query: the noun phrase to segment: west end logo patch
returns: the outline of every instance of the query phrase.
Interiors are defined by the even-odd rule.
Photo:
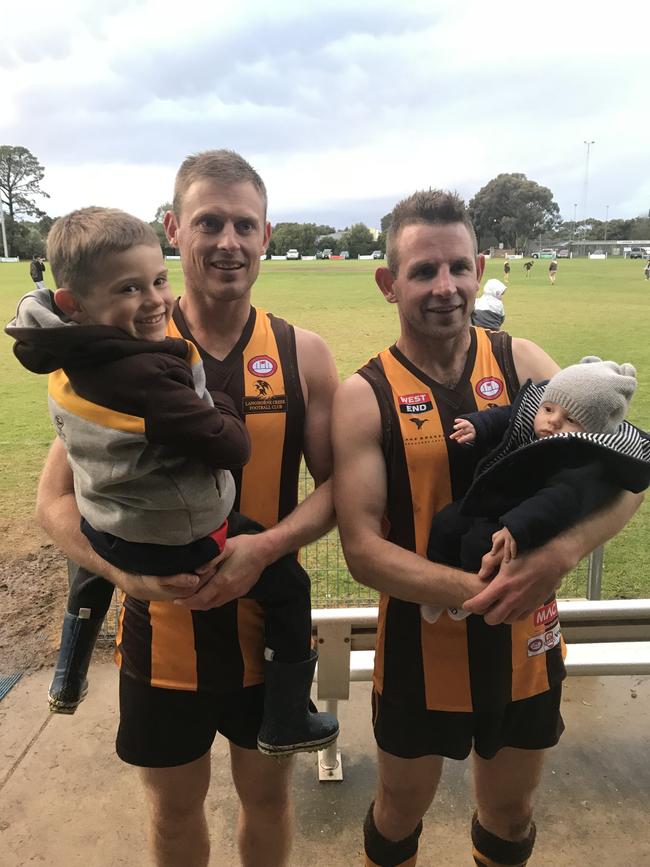
[[[399,409],[400,413],[409,414],[417,414],[427,412],[432,410],[432,401],[431,396],[427,393],[414,393],[412,394],[401,395],[398,397],[399,405]]]
[[[274,359],[267,355],[261,355],[253,357],[248,363],[247,368],[252,375],[260,377],[270,377],[278,370],[278,364]]]
[[[504,389],[504,385],[503,381],[495,377],[485,377],[478,381],[476,385],[476,391],[479,396],[487,400],[493,400],[499,397],[502,393]]]

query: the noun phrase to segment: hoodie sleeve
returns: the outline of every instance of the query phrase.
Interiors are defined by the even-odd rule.
[[[485,448],[492,448],[499,444],[508,428],[511,416],[512,406],[495,407],[477,412],[463,415],[462,417],[470,421],[476,429],[476,445]]]
[[[604,478],[599,465],[593,462],[581,467],[563,470],[550,477],[545,486],[500,517],[501,524],[509,529],[515,539],[519,551],[523,552],[541,546],[566,529],[574,525],[588,515],[607,505],[620,492],[620,488]]]
[[[213,392],[214,407],[197,395],[191,373],[187,365],[174,359],[170,359],[151,383],[146,395],[145,434],[152,444],[165,445],[177,452],[205,462],[213,469],[235,469],[244,465],[250,457],[250,438],[246,427],[229,396],[221,392]]]

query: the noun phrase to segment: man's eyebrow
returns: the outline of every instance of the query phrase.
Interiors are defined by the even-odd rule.
[[[425,268],[430,268],[437,269],[439,266],[437,262],[431,259],[422,259],[412,264],[409,268],[409,273],[414,274],[421,270]]]

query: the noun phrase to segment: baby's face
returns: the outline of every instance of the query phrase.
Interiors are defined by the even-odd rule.
[[[543,401],[540,406],[533,423],[534,431],[538,438],[542,438],[561,433],[584,432],[583,426],[573,419],[564,407],[549,401]]]

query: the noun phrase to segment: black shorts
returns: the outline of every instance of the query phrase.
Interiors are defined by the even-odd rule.
[[[562,685],[560,684],[545,692],[530,698],[512,702],[496,712],[446,712],[407,708],[385,699],[373,689],[372,698],[373,722],[375,738],[379,747],[389,754],[404,758],[416,758],[429,755],[438,755],[455,759],[465,759],[473,748],[483,759],[492,759],[502,747],[537,750],[555,746],[565,728],[560,709]]]
[[[261,724],[264,700],[264,684],[259,684],[226,694],[157,688],[120,673],[120,721],[116,741],[116,752],[124,762],[141,767],[170,767],[183,765],[198,759],[209,750],[218,732],[240,748],[257,749],[257,735]]]

